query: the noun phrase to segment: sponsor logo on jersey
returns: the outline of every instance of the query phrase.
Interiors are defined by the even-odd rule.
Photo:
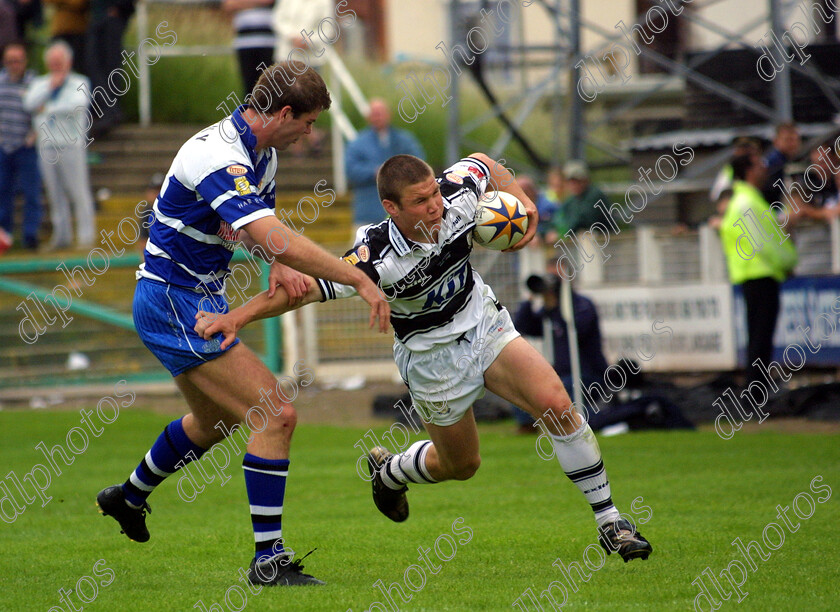
[[[358,246],[357,252],[359,259],[363,262],[367,262],[370,257],[370,252],[369,247],[365,245]]]
[[[227,173],[233,176],[242,176],[246,174],[248,170],[244,166],[240,165],[233,165],[226,168]]]
[[[240,230],[234,230],[228,222],[222,221],[216,235],[222,239],[224,248],[232,252],[234,251],[239,238]]]
[[[463,184],[463,178],[457,174],[453,172],[449,172],[451,173],[446,174],[445,178],[449,181],[456,184],[460,185]]]
[[[256,189],[251,185],[246,177],[238,177],[234,179],[236,191],[241,195],[248,195],[256,192]]]
[[[481,169],[477,166],[470,165],[467,169],[468,173],[469,173],[476,177],[476,179],[480,181],[482,179],[486,176]]]
[[[352,265],[355,265],[359,263],[359,257],[355,254],[357,253],[352,253],[350,254],[345,256],[341,258],[343,260],[348,263]]]

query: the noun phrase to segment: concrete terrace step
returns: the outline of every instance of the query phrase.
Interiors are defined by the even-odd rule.
[[[90,167],[92,183],[95,189],[106,188],[117,194],[142,193],[150,177],[156,172],[163,172],[167,170],[172,159],[185,141],[206,126],[176,126],[159,124],[146,127],[135,125],[122,125],[106,135],[95,140],[90,147],[90,156],[93,162]],[[323,179],[332,182],[332,159],[328,140],[317,157],[306,156],[298,157],[288,151],[278,152],[278,165],[277,182],[279,191],[312,189],[317,182]]]
[[[25,297],[0,291],[0,388],[16,388],[68,382],[113,380],[128,376],[166,376],[165,372],[132,331],[115,327],[76,313],[69,313],[74,318],[64,329],[57,320],[32,344],[25,344],[18,335],[22,313],[16,309]],[[349,246],[352,223],[352,210],[349,196],[337,197],[332,204],[324,207],[327,197],[315,195],[313,188],[321,171],[328,178],[329,166],[321,160],[288,157],[278,176],[277,212],[304,231],[305,236],[323,245],[338,256]],[[119,177],[135,172],[135,179],[115,179],[114,185],[129,185],[124,191],[112,189],[113,196],[100,202],[97,217],[98,229],[114,233],[113,244],[139,261],[140,243],[125,244],[118,238],[117,227],[126,217],[136,221],[135,210],[144,197],[145,186],[156,160],[161,159],[167,165],[173,153],[156,152],[154,138],[143,129],[122,127],[116,132],[124,141],[104,148],[103,161],[112,158],[125,160],[95,171]],[[99,275],[89,272],[94,282],[91,286],[80,284],[81,296],[73,295],[73,299],[101,305],[129,317],[135,285],[135,260],[126,266],[110,265],[107,271]],[[41,262],[42,271],[0,272],[6,278],[29,284],[49,292],[58,284],[69,287],[66,276],[54,267],[63,261],[71,268],[78,264],[84,268],[90,249],[68,249],[52,253],[34,255],[15,249],[4,256],[2,261],[12,263]],[[339,323],[327,343],[340,355],[355,356],[359,340]],[[244,341],[259,353],[264,347],[262,325],[243,330]],[[90,367],[82,372],[65,369],[70,351],[83,352],[90,360]],[[190,128],[165,128],[177,146],[195,131]],[[258,292],[259,278],[253,277],[252,287],[245,291],[247,295]],[[317,203],[317,218],[311,222],[314,211],[311,200],[302,202],[303,198],[314,198]],[[305,179],[305,172],[314,168],[317,174]],[[287,191],[281,189],[296,184],[297,188]],[[52,307],[46,307],[53,316]]]

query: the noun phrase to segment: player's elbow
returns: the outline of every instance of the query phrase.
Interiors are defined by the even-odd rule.
[[[484,153],[480,152],[474,152],[469,155],[469,157],[477,159],[487,165],[488,167],[492,168],[495,164],[494,160],[492,160],[489,156]]]

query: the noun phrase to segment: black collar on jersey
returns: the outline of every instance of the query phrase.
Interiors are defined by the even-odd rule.
[[[387,222],[389,223],[388,232],[389,240],[398,255],[401,256],[408,254],[412,252],[411,244],[414,242],[405,237],[390,217]]]

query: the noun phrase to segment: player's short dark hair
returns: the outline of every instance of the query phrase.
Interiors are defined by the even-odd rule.
[[[301,61],[284,61],[269,66],[263,70],[247,100],[248,104],[260,113],[274,114],[286,106],[291,106],[294,119],[302,114],[320,110],[329,110],[331,103],[331,98],[322,77],[311,67]]]
[[[424,161],[412,155],[400,154],[390,158],[380,167],[376,178],[378,194],[381,201],[390,200],[401,206],[400,198],[404,188],[421,182],[434,175],[432,168]]]
[[[733,180],[746,180],[747,174],[756,161],[756,156],[752,154],[742,154],[734,156],[731,162],[731,166],[733,170]]]

